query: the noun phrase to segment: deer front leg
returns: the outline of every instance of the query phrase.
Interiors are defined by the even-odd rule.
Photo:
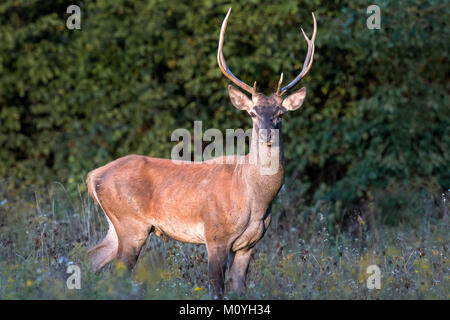
[[[239,250],[235,252],[233,262],[231,266],[230,274],[232,283],[232,289],[235,294],[241,295],[243,289],[246,285],[246,280],[248,268],[252,250],[254,248],[245,248]]]
[[[229,247],[225,245],[211,244],[207,244],[208,258],[209,280],[209,294],[212,299],[223,299],[224,289],[225,274],[228,255],[229,251]]]

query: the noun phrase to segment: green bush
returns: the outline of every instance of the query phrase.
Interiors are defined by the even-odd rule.
[[[192,2],[175,0],[131,1],[80,1],[82,30],[67,30],[66,25],[68,1],[53,0],[41,1],[18,0],[2,2],[0,8],[0,173],[12,191],[30,184],[43,185],[60,180],[73,193],[82,184],[88,171],[126,154],[135,153],[168,158],[173,145],[169,137],[175,128],[193,128],[193,120],[203,120],[203,128],[249,128],[250,121],[247,115],[234,109],[229,102],[226,87],[229,82],[221,73],[215,62],[219,30],[228,7],[233,6],[224,51],[230,68],[245,82],[257,81],[259,90],[268,93],[276,88],[279,75],[283,70],[287,83],[300,71],[306,52],[306,45],[300,31],[301,25],[309,35],[312,31],[311,10],[317,15],[318,27],[314,65],[303,83],[308,89],[308,96],[303,109],[284,117],[284,136],[288,176],[303,183],[305,199],[326,199],[346,205],[381,195],[395,186],[436,191],[450,186],[450,115],[447,98],[448,86],[448,6],[432,0],[373,1],[381,7],[381,30],[368,30],[366,25],[368,1],[352,1],[249,1],[219,5],[210,0]]]

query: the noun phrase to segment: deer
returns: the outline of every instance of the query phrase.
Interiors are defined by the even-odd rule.
[[[241,296],[246,286],[246,279],[253,248],[264,235],[271,222],[272,204],[284,182],[284,154],[281,136],[281,119],[284,113],[296,110],[301,107],[306,96],[305,86],[284,98],[282,97],[305,76],[312,66],[317,25],[313,12],[314,31],[310,40],[302,29],[308,46],[307,53],[301,72],[287,85],[282,88],[283,76],[282,72],[276,92],[268,96],[256,91],[256,81],[252,87],[238,79],[228,68],[223,53],[224,37],[231,11],[230,7],[221,26],[217,56],[218,65],[223,74],[238,87],[249,94],[251,98],[232,85],[228,86],[229,97],[233,106],[239,110],[247,111],[253,121],[248,155],[224,155],[235,160],[218,162],[212,159],[197,162],[183,161],[177,164],[173,160],[137,155],[129,155],[115,160],[88,173],[86,181],[89,193],[105,214],[109,228],[103,240],[88,251],[93,270],[98,271],[117,257],[130,271],[135,267],[142,247],[151,233],[182,242],[205,245],[208,259],[209,294],[212,299],[223,299],[225,287],[225,274],[228,265],[232,292]],[[260,169],[267,164],[258,160],[261,155],[277,154],[279,161],[271,174],[263,174]]]

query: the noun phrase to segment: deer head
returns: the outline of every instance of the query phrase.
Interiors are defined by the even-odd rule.
[[[296,110],[302,105],[306,95],[306,88],[304,87],[284,98],[282,96],[298,83],[308,72],[313,62],[314,50],[314,42],[316,37],[317,27],[316,20],[313,12],[314,30],[311,40],[306,35],[302,28],[301,30],[308,44],[308,52],[301,71],[296,78],[287,85],[282,88],[283,76],[282,72],[276,92],[268,96],[256,91],[256,80],[252,87],[238,79],[228,68],[222,51],[227,23],[231,12],[230,7],[223,22],[220,33],[218,52],[217,58],[219,67],[224,75],[240,88],[251,94],[251,99],[246,95],[231,85],[228,88],[230,98],[233,105],[240,110],[246,110],[252,118],[254,132],[257,134],[259,142],[270,146],[272,143],[272,130],[281,130],[281,118],[285,112]]]

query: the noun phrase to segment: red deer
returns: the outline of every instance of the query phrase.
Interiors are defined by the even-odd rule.
[[[250,114],[253,124],[249,153],[245,156],[227,156],[239,161],[217,163],[214,159],[196,163],[189,162],[177,163],[171,160],[135,155],[125,156],[90,172],[87,178],[89,193],[104,212],[109,223],[109,229],[105,238],[88,252],[94,269],[98,270],[117,256],[131,270],[135,265],[142,246],[151,232],[184,242],[206,245],[208,255],[209,289],[212,298],[223,298],[226,266],[229,261],[232,288],[235,293],[241,294],[246,281],[246,276],[252,249],[265,233],[270,223],[271,215],[271,204],[284,182],[284,162],[281,138],[281,117],[285,112],[298,109],[305,99],[306,89],[302,88],[283,99],[283,95],[304,77],[312,65],[317,27],[315,17],[313,13],[314,31],[310,40],[302,30],[308,45],[307,55],[302,70],[294,80],[282,89],[283,73],[280,78],[276,92],[269,96],[256,92],[256,81],[253,88],[236,78],[227,67],[222,51],[227,23],[231,12],[230,8],[221,26],[217,58],[220,69],[233,83],[250,94],[251,98],[232,86],[228,87],[231,102],[237,109],[246,111]],[[272,174],[262,174],[258,154],[269,154],[276,152],[281,160]],[[272,132],[279,132],[279,141],[274,141]]]

